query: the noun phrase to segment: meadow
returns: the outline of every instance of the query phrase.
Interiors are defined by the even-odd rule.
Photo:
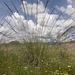
[[[65,9],[63,11],[58,9],[61,9],[57,7],[59,7],[54,0],[51,2],[48,1],[50,0],[43,1],[45,0],[34,0],[36,1],[32,3],[32,1],[30,0],[30,3],[26,1],[28,0],[21,0],[18,4],[16,1],[18,0],[11,1],[13,0],[7,0],[2,2],[4,5],[2,6],[1,4],[3,11],[1,9],[0,16],[0,36],[0,43],[4,43],[2,44],[0,44],[0,75],[75,75],[75,41],[67,42],[64,41],[68,40],[67,41],[75,39],[75,34],[74,36],[75,30],[75,23],[74,25],[75,20],[74,17],[72,17],[75,13],[73,10],[71,13],[67,11],[67,9],[71,10],[72,8],[71,4],[66,6],[68,8],[61,7]],[[31,41],[32,42],[22,43],[16,42],[18,41],[23,42],[25,41],[29,41],[30,39]],[[47,43],[46,42],[49,42],[49,41],[52,42],[52,43]],[[11,41],[13,42],[8,43],[6,43],[10,41]],[[56,4],[56,6],[52,6],[55,4]],[[17,41],[12,41],[12,40],[17,40]],[[57,43],[54,43],[53,42],[56,41]],[[40,41],[38,43],[37,39],[38,40]],[[59,43],[58,42],[62,42],[64,43]],[[58,5],[60,3],[59,1]],[[40,42],[41,39],[42,42]],[[44,43],[44,39],[45,41],[45,43]],[[6,12],[4,13],[2,12]],[[50,40],[48,41],[46,40]],[[63,5],[63,2],[62,3]],[[4,6],[5,5],[5,8]],[[73,9],[74,10],[74,7]],[[71,14],[68,14],[69,13]],[[33,42],[34,41],[36,42]]]
[[[10,42],[12,43],[5,44],[1,44],[0,47],[0,75],[75,75],[75,53],[74,48],[75,50],[74,46],[75,44],[74,42],[70,43],[58,44],[50,44],[38,42],[32,43],[32,42],[21,44],[17,42]]]

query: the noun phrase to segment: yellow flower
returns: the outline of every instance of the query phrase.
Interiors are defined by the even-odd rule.
[[[47,73],[47,71],[44,72]]]
[[[66,72],[64,72],[64,75],[70,75]]]
[[[57,75],[57,71],[56,73],[55,71],[53,75]]]

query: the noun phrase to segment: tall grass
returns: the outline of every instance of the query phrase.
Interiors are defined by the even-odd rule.
[[[75,75],[75,58],[74,60],[75,54],[70,52],[72,51],[67,49],[69,48],[65,48],[64,42],[64,44],[60,44],[60,39],[64,36],[66,36],[68,31],[71,31],[69,30],[75,27],[73,26],[69,28],[60,35],[61,36],[56,38],[59,40],[59,41],[56,42],[56,44],[50,44],[42,42],[35,38],[35,41],[35,42],[32,41],[33,39],[30,41],[23,43],[15,42],[6,44],[2,44],[2,46],[0,43],[0,75]],[[67,10],[65,9],[57,18],[55,22],[53,24],[52,28],[49,33],[49,36],[51,36],[51,34],[55,25],[56,25],[56,23],[65,12]],[[23,0],[21,0],[22,5],[24,10],[24,18],[27,19],[28,19],[27,14],[26,15],[25,11],[28,10],[27,5],[24,5]],[[7,7],[10,12],[9,14],[9,16],[11,12],[15,18],[16,19],[17,19],[15,15],[12,13],[14,13],[13,11],[5,1],[4,3],[6,7]],[[3,20],[10,26],[11,30],[13,30],[17,35],[17,32],[12,26],[6,19]],[[51,14],[53,14],[53,12],[54,12],[56,8],[54,6],[53,8],[48,19],[46,24],[47,24],[50,18]],[[19,12],[14,3],[12,1],[11,3],[16,11],[18,14]],[[45,8],[44,13],[46,12],[46,10],[49,0],[46,0]],[[42,20],[41,23],[43,23],[43,27],[47,25],[44,25],[44,20],[46,16],[46,14],[45,14]],[[36,15],[38,15],[38,0],[37,1],[37,6],[36,11],[37,9]],[[1,35],[8,37],[8,35],[4,35],[7,33],[1,33]],[[67,21],[73,13],[63,22],[63,23]],[[36,25],[38,21],[37,20],[39,19],[36,19]],[[2,27],[4,24],[1,23]],[[23,25],[24,27],[24,23],[22,23]],[[71,25],[74,21],[70,24]],[[11,18],[13,19],[12,16]],[[11,38],[10,36],[9,38]],[[32,8],[33,10],[33,7]],[[27,23],[28,25],[28,22]]]
[[[6,45],[2,45],[0,48],[1,49],[3,50],[0,50],[0,74],[3,75],[3,74],[10,75],[64,75],[65,71],[66,73],[67,71],[68,75],[74,75],[75,73],[75,65],[74,61],[75,63],[74,56],[75,58],[74,54],[69,52],[70,51],[64,48],[63,49],[63,45],[51,45],[44,43],[46,44],[39,42],[41,43],[36,42],[36,43],[29,42],[31,43],[19,44],[11,44],[13,43],[7,44],[7,48],[8,48],[6,51]],[[8,50],[8,54],[7,52]]]

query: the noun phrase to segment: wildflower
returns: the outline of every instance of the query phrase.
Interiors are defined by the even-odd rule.
[[[43,62],[43,60],[40,61]]]
[[[2,74],[5,75],[7,74]]]
[[[64,72],[64,75],[70,75],[66,72]]]
[[[29,72],[34,72],[32,70]]]
[[[24,67],[25,70],[29,69],[27,68],[29,67]]]
[[[47,73],[47,70],[44,72]]]
[[[61,69],[61,67],[58,68]]]
[[[68,65],[68,68],[72,66],[70,65]]]
[[[53,75],[56,75],[58,73],[56,72],[55,71]]]
[[[11,68],[9,67],[8,67],[9,69]]]

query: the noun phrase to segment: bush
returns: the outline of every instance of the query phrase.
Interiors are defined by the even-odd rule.
[[[25,46],[25,51],[23,51],[23,55],[25,62],[32,65],[39,66],[45,62],[49,59],[49,54],[48,49],[49,51],[48,47],[49,48],[47,44],[37,42],[35,43],[29,42],[31,43],[26,43]]]

